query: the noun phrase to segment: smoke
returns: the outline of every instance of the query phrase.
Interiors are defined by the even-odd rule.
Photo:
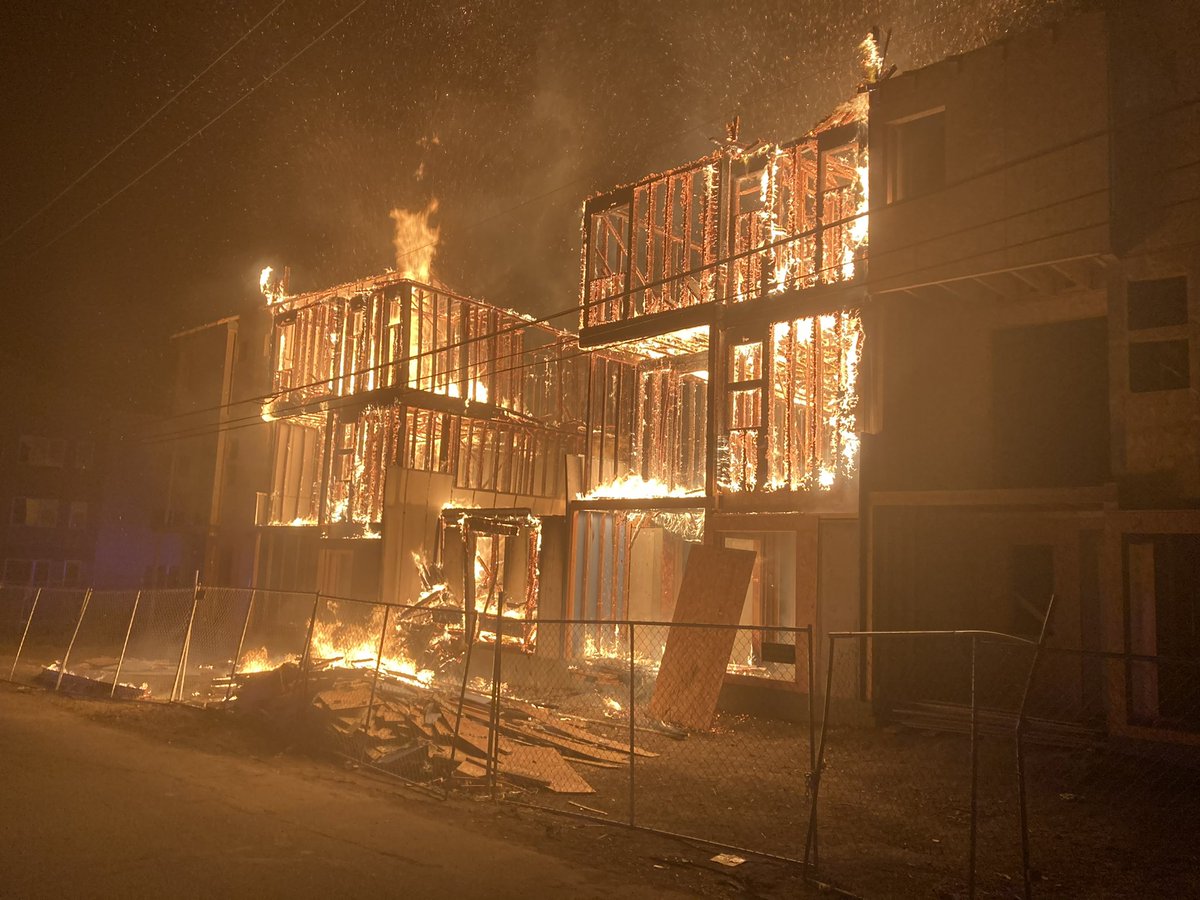
[[[433,263],[437,253],[440,226],[431,222],[438,209],[438,201],[434,197],[423,209],[417,210],[393,208],[389,214],[395,224],[393,241],[395,249],[396,269],[403,277],[428,283],[431,279]]]

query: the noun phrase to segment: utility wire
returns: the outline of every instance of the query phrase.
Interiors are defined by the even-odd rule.
[[[1055,207],[1107,193],[1112,189],[1107,185],[1102,188],[1087,191],[948,232],[936,235],[886,250],[872,252],[870,246],[856,261],[870,262],[892,254],[909,251],[915,247],[1048,210]],[[535,320],[522,320],[508,326],[451,343],[443,347],[428,349],[412,356],[351,371],[337,377],[359,377],[389,366],[403,366],[408,362],[437,355],[531,325],[542,324],[554,319],[581,311],[585,305],[579,304]],[[178,414],[169,418],[183,418],[208,412],[218,411],[249,403],[266,401],[286,392],[324,385],[336,379],[324,378],[318,380],[224,404]],[[262,420],[258,413],[251,416],[241,416],[223,423],[196,424],[182,427],[176,432],[154,435],[154,440],[198,436],[207,433],[213,426],[245,421],[255,424]],[[990,249],[982,252],[913,268],[888,276],[897,278],[910,276],[979,257],[994,252]],[[1108,224],[1110,219],[1105,219],[1064,231],[1036,237],[1010,246],[1017,247],[1069,235]],[[774,243],[748,249],[733,257],[721,261],[718,265],[728,265],[797,239],[795,235]],[[471,364],[469,360],[437,375],[443,377],[451,377],[462,374]],[[1163,173],[1185,170],[1200,164],[1198,160],[1167,167],[1159,171]],[[818,278],[825,273],[843,268],[840,260],[808,274]],[[1156,208],[1168,208],[1188,202],[1196,202],[1196,196],[1155,204]],[[491,362],[511,358],[521,352],[534,352],[521,350],[491,358]],[[522,365],[494,371],[490,374],[501,374],[528,366]],[[284,412],[300,407],[283,407]],[[1045,152],[1056,152],[1062,148],[1057,147]],[[572,358],[574,354],[559,359]],[[614,295],[618,299],[625,295]],[[287,418],[282,414],[276,418]]]
[[[495,330],[472,336],[441,347],[431,349],[396,360],[347,372],[337,376],[337,378],[362,376],[391,365],[399,365],[431,356],[514,331],[519,331],[531,326],[545,324],[554,319],[579,312],[583,305],[576,305],[532,320],[518,317],[518,321]],[[269,400],[279,395],[280,391],[271,391],[227,403],[176,414],[165,419],[183,418],[208,412],[219,411],[241,405]],[[293,386],[286,390],[293,391],[324,385],[336,379],[329,377]],[[575,337],[569,333],[560,337]]]
[[[149,444],[209,435],[265,424],[259,415],[231,420],[241,424],[218,423],[216,427],[207,426],[154,437],[141,442]],[[291,411],[313,403],[325,404],[325,411],[361,404],[361,395],[346,395],[341,397],[318,398],[280,410],[285,414],[276,417],[276,421],[297,417],[305,413],[286,414]],[[1006,245],[1010,248],[1020,247],[1059,237],[1064,237],[1109,224],[1110,220],[1106,218],[1099,221]],[[995,252],[993,247],[983,251],[941,261],[931,266],[924,266],[902,272],[890,277],[900,277],[989,255]],[[1184,241],[1167,246],[1158,247],[1122,258],[1127,260],[1156,254],[1193,245],[1194,241]],[[1192,197],[1161,206],[1173,206],[1183,202],[1200,202],[1200,197]],[[581,350],[577,355],[585,355],[596,351],[591,350]],[[380,368],[376,366],[363,371]],[[327,383],[326,379],[316,383]],[[869,260],[869,251],[865,258]]]
[[[212,424],[199,425],[173,432],[148,435],[137,442],[143,445],[152,445],[212,435],[268,423],[259,414],[235,418]],[[313,414],[319,415],[344,408],[364,405],[363,395],[355,393],[293,402],[272,413],[270,422],[287,420]],[[519,418],[496,417],[495,421],[522,427],[534,428],[568,435],[576,433],[568,426],[540,421],[502,406],[492,404],[495,408]],[[576,358],[592,355],[596,352],[587,348],[564,354],[552,361],[557,365]],[[529,369],[529,364],[520,363],[489,373],[497,375]],[[390,387],[447,396],[440,392],[401,383]],[[435,410],[438,414],[465,415],[459,412]],[[468,405],[486,405],[463,397],[469,401]],[[425,409],[418,402],[409,405]],[[318,409],[305,409],[314,405]]]
[[[95,207],[38,249],[45,250],[73,231],[158,168],[248,98],[353,15],[366,4],[367,0],[362,0],[311,41],[212,118],[129,182],[109,196]]]
[[[263,25],[288,0],[281,0],[276,5],[186,84],[159,107],[146,119],[112,147],[44,205],[32,214],[0,241],[0,246],[4,245],[60,200],[129,141],[144,129],[204,76]]]
[[[945,185],[946,191],[999,173],[1070,148],[1117,132],[1197,105],[1200,101],[1193,99],[1181,101],[1138,117],[1132,118],[1063,142],[1054,146],[1033,152],[1024,156],[1001,163],[986,170],[974,173],[959,180]],[[959,234],[966,230],[974,229],[1006,221],[1111,190],[1111,184],[1104,188],[1051,202],[1039,207],[1019,211],[997,219],[971,225],[968,229],[962,229],[928,238],[918,243],[925,243]],[[422,356],[441,352],[491,337],[506,331],[516,330],[531,324],[543,323],[582,310],[585,304],[580,304],[539,319],[525,320],[511,327],[475,336],[453,344],[410,357],[416,359]],[[508,208],[494,215],[466,224],[464,228],[469,229],[493,220],[560,191],[585,179],[581,177],[565,183],[542,194]],[[174,414],[168,418],[183,418],[239,405],[266,400],[276,395],[275,392],[237,400],[207,408]],[[714,116],[665,141],[645,146],[649,149],[673,142],[705,122],[716,121],[718,117]],[[887,209],[898,208],[920,198],[908,198],[887,204]],[[1164,168],[1161,172],[1170,172],[1197,165],[1195,161]],[[795,85],[788,85],[776,91],[758,94],[759,99],[765,99],[789,89]],[[774,246],[769,244],[744,251],[743,256],[748,256]],[[876,252],[876,257],[890,253],[906,251],[917,244],[910,244],[880,254]],[[326,383],[327,379],[305,385],[300,385],[292,389],[297,390]],[[346,376],[365,374],[379,367],[369,367],[359,372],[346,373]],[[819,274],[840,267],[839,263],[823,268]],[[796,236],[790,236],[774,243],[776,245],[786,243]],[[343,19],[354,13],[365,1],[349,12]],[[413,249],[410,253],[433,245],[432,243]],[[898,274],[902,275],[915,274],[919,269]],[[870,248],[862,258],[870,259]],[[329,30],[340,24],[340,19]],[[757,92],[750,92],[745,96],[751,96]],[[924,269],[935,268],[927,265]],[[737,261],[732,259],[721,262]],[[307,47],[299,52],[306,52]],[[284,66],[290,64],[290,59]]]

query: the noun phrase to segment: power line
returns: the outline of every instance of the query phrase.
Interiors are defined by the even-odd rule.
[[[366,4],[367,0],[361,0],[353,8],[343,15],[311,41],[230,104],[128,183],[108,197],[49,241],[38,248],[39,252],[48,248],[88,220],[167,161],[271,80],[297,59],[353,15]]]
[[[232,421],[240,424],[220,423],[215,427],[207,426],[159,436],[142,442],[146,444],[161,443],[233,431],[266,423],[259,416],[240,418]],[[1102,226],[1109,223],[1109,218],[1103,220],[1005,245],[1008,249],[1037,243],[1058,237],[1063,237]],[[362,404],[362,395],[352,395],[330,398],[315,398],[311,401],[284,408],[285,413],[296,410],[311,403],[321,403],[325,405],[324,411]],[[892,277],[899,277],[918,273],[924,271],[989,255],[995,252],[994,247],[987,250],[938,262],[931,266],[923,266],[899,273]],[[1122,258],[1132,259],[1193,245],[1194,241],[1184,241],[1164,247],[1158,247]],[[563,357],[563,360],[598,352],[589,348]],[[295,412],[291,415],[279,415],[275,420],[284,420],[305,414],[301,412]],[[364,372],[395,363],[387,363],[364,370]],[[1200,196],[1185,199],[1191,202],[1200,201]],[[840,267],[840,263],[822,270],[832,270]],[[1178,205],[1179,201],[1168,204],[1159,204],[1165,206]],[[863,257],[869,261],[869,252]],[[507,371],[525,367],[517,366]],[[319,384],[327,383],[323,379]],[[539,425],[544,428],[549,426]]]
[[[159,107],[146,119],[112,147],[44,205],[25,220],[0,241],[0,246],[7,243],[31,223],[61,199],[130,140],[138,134],[230,53],[263,25],[288,0],[281,0],[276,5],[186,84]]]
[[[269,423],[258,414],[243,416],[209,425],[199,425],[173,432],[147,436],[138,442],[143,445],[152,445],[218,434]],[[270,422],[290,420],[315,413],[304,408],[315,404],[321,407],[314,412],[319,414],[365,404],[363,394],[349,394],[292,403],[273,413]],[[536,428],[564,434],[574,433],[561,425],[551,424],[533,419],[501,419],[504,423],[523,427]],[[560,364],[572,359],[592,355],[598,351],[587,349],[579,349],[556,358],[553,363]],[[493,371],[488,374],[503,374],[527,369],[531,366],[525,362]],[[401,383],[392,387],[445,396],[439,392]],[[500,405],[495,407],[501,411],[518,416],[523,415]],[[450,415],[463,415],[464,413],[445,411]],[[422,408],[419,403],[408,404]]]
[[[347,372],[336,377],[355,377],[368,374],[390,365],[399,365],[468,345],[503,334],[521,330],[530,326],[545,324],[554,319],[579,312],[582,308],[581,304],[570,307],[538,318],[525,319],[518,317],[518,321],[504,327],[470,337],[441,347],[428,350],[397,360]],[[217,411],[248,403],[261,402],[277,397],[281,391],[272,391],[267,393],[251,396],[227,403],[176,414],[167,418],[175,419]],[[335,379],[329,377],[289,387],[289,391],[301,390],[326,384]],[[564,333],[562,337],[571,337],[570,333]]]
[[[989,177],[1003,171],[1026,164],[1032,161],[1116,132],[1196,105],[1200,100],[1185,100],[1151,112],[1143,116],[1132,118],[1066,141],[1048,148],[1030,153],[1018,158],[1010,160],[946,185],[946,189],[955,188],[979,179]],[[510,327],[472,337],[437,349],[427,351],[408,358],[412,360],[442,352],[482,340],[509,331],[518,330],[532,324],[543,323],[582,310],[586,304],[580,304],[539,319],[523,320]],[[971,225],[966,229],[960,229],[926,239],[922,243],[939,240],[974,229],[1028,215],[1066,203],[1085,198],[1111,190],[1111,184],[1104,188],[1050,202],[1039,207],[1018,211],[1003,217]],[[216,411],[248,403],[266,400],[278,395],[277,391],[206,408],[173,415],[169,418],[184,418],[210,411]],[[728,264],[744,257],[748,257],[780,245],[788,243],[800,237],[793,235],[772,243],[748,249],[726,260],[722,260],[719,264]],[[505,212],[515,210],[559,191],[583,179],[579,178],[566,183],[543,194],[509,208]],[[394,361],[351,372],[339,377],[347,377],[367,374],[384,366],[398,364]],[[467,224],[466,228],[474,227],[495,219],[505,213],[502,212]],[[328,383],[329,379],[323,379],[307,384],[295,386],[289,390],[296,390]],[[1161,170],[1167,172],[1190,167],[1197,163],[1190,162],[1176,166],[1167,167]],[[840,268],[841,262],[811,273],[818,276],[825,272]],[[932,266],[926,266],[910,272],[898,273],[898,277],[941,266],[943,262]],[[874,255],[878,256],[910,249],[913,245],[907,245]],[[896,208],[911,201],[907,199],[888,204],[888,208]],[[870,259],[871,255],[869,247],[861,259]],[[762,100],[771,97],[772,93],[764,93],[759,95]],[[1048,239],[1057,235],[1050,235],[1036,240]],[[665,142],[659,142],[663,144],[675,140],[678,135]],[[1107,221],[1087,227],[1098,227]],[[782,92],[786,87],[773,93]],[[357,7],[346,16],[356,11]],[[628,293],[616,297],[627,296]]]

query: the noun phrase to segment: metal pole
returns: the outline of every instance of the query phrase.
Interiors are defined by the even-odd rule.
[[[88,588],[84,596],[72,636],[61,664],[55,687],[55,691],[59,690],[67,668],[69,658],[81,626],[82,621],[88,607],[92,593],[92,589]]]
[[[970,694],[970,733],[971,775],[970,817],[968,897],[974,898],[976,894],[977,825],[978,813],[978,711],[977,688],[977,649],[978,637],[973,635],[971,639]]]
[[[224,702],[227,706],[230,700],[233,684],[236,677],[238,664],[241,657],[256,596],[256,588],[252,590],[238,644],[232,662]]]
[[[495,640],[493,656],[493,663],[491,697],[491,708],[489,718],[488,765],[490,786],[493,800],[496,799],[497,789],[499,729],[500,680],[501,674],[501,649],[504,621],[502,614],[503,602],[503,592],[500,592],[497,605]]]
[[[808,732],[809,754],[809,783],[811,784],[817,768],[816,725],[816,695],[813,627],[810,625],[805,628],[808,677]]]
[[[301,666],[302,694],[307,704],[307,695],[311,657],[311,647],[321,595],[317,590],[314,594],[314,600],[306,633],[305,645],[302,653]]]
[[[119,683],[119,679],[127,649],[140,600],[142,591],[140,589],[136,594],[121,652],[116,669],[112,688],[110,695],[110,699],[115,698],[116,689]]]
[[[1023,888],[1024,896],[1028,900],[1032,897],[1032,880],[1031,875],[1026,776],[1023,739],[1026,721],[1027,700],[1030,694],[1046,637],[1049,623],[1055,600],[1053,593],[1049,601],[1028,673],[1020,704],[1015,732],[1018,785],[1019,813],[1021,838]]]
[[[811,777],[811,799],[809,825],[804,858],[805,868],[816,870],[819,862],[817,832],[817,816],[819,787],[823,768],[830,709],[831,687],[834,665],[835,636],[831,634],[829,638],[829,646],[826,683],[824,699],[822,725],[816,765]]]
[[[371,727],[374,703],[388,627],[391,613],[391,606],[385,606],[385,613],[377,650],[377,656],[366,715],[364,722],[364,730],[369,732]]]
[[[635,625],[629,621],[629,676],[630,680],[628,710],[629,727],[628,731],[629,737],[629,822],[632,827],[635,823],[635,740],[636,686],[635,679],[636,675],[635,664]]]
[[[12,681],[15,677],[15,673],[32,620],[37,608],[37,607],[43,588],[38,586],[34,598],[21,639],[19,643],[8,680]]]
[[[201,591],[197,572],[194,588],[192,604],[182,646],[171,701],[182,701],[186,667],[195,616]]]
[[[810,774],[815,770],[816,764],[815,720],[816,708],[815,661],[813,653],[813,629],[811,625],[805,628],[808,677],[808,705]]]

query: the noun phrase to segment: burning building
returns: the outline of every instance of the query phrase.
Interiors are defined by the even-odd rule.
[[[757,561],[740,620],[748,626],[849,626],[857,623],[854,580],[818,579],[822,566],[857,571],[859,379],[863,351],[867,234],[867,101],[860,94],[800,139],[786,144],[740,143],[735,121],[723,146],[701,160],[589,199],[585,206],[580,347],[603,349],[591,356],[583,491],[573,506],[571,608],[579,618],[670,619],[690,544],[701,541],[756,552]],[[795,691],[808,677],[789,632],[747,631],[734,649],[733,679]]]
[[[271,429],[271,488],[259,495],[259,585],[291,589],[317,588],[332,595],[410,602],[424,590],[414,557],[432,560],[443,507],[524,509],[530,516],[561,516],[565,513],[566,457],[579,453],[578,421],[586,370],[572,336],[503,309],[392,273],[315,292],[290,296],[277,284],[265,286],[273,323],[271,343],[272,394],[261,410]]]
[[[895,76],[868,40],[861,91],[797,141],[743,143],[736,123],[711,155],[589,198],[584,205],[579,332],[571,334],[432,284],[427,265],[298,295],[265,278],[270,321],[269,480],[257,497],[256,585],[408,603],[447,583],[498,637],[503,616],[523,619],[517,639],[529,647],[537,612],[597,622],[583,643],[552,640],[538,652],[603,654],[619,646],[619,620],[672,620],[686,561],[696,543],[754,552],[756,561],[739,619],[747,626],[728,663],[725,685],[789,705],[808,691],[808,668],[787,628],[812,627],[818,669],[827,631],[980,628],[1036,635],[1053,593],[1052,635],[1064,646],[1116,653],[1197,656],[1192,563],[1199,545],[1194,333],[1197,236],[1186,186],[1194,183],[1195,75],[1173,63],[1145,68],[1154,46],[1188,31],[1167,3],[1158,19],[1132,21],[1121,11],[1086,16]],[[1098,710],[1109,726],[1135,733],[1171,728],[1200,703],[1168,668],[1079,660],[1055,682],[1070,685],[1076,714]],[[859,662],[852,693],[862,699],[949,699],[947,661],[914,651]],[[428,212],[401,221],[428,237]],[[652,661],[664,653],[660,641],[635,650]],[[1116,54],[1116,34],[1133,43]]]

